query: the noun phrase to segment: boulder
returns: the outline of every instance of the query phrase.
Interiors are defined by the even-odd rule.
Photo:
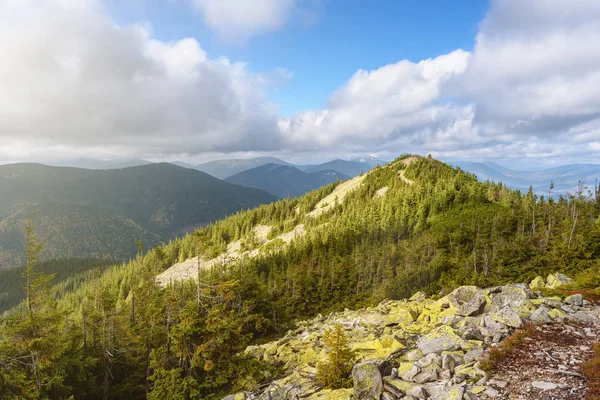
[[[541,276],[537,276],[529,285],[530,289],[535,291],[539,291],[545,288],[546,284],[544,280]]]
[[[390,391],[400,392],[404,394],[411,390],[414,387],[418,385],[412,382],[408,382],[403,380],[397,379],[391,379],[387,376],[384,380],[384,386],[386,390],[391,389]]]
[[[422,384],[435,381],[438,379],[438,370],[435,368],[429,368],[422,371],[413,378],[413,381]]]
[[[455,308],[457,315],[466,317],[478,314],[483,311],[486,304],[486,298],[482,291],[475,286],[461,286],[453,291],[447,296],[451,307]]]
[[[355,365],[352,369],[352,377],[354,384],[354,398],[358,400],[379,400],[381,395],[383,392],[383,381],[377,363],[373,362],[363,362]]]
[[[575,306],[583,306],[583,295],[581,294],[575,294],[565,298],[565,303]]]
[[[503,286],[500,293],[492,294],[492,309],[499,309],[505,307],[509,307],[513,309],[521,308],[526,305],[528,299],[533,296],[528,286],[524,284],[516,284],[512,285]]]
[[[416,399],[426,399],[429,397],[427,392],[426,391],[423,386],[415,386],[407,392],[405,393],[410,396],[411,396]]]
[[[479,360],[483,353],[483,349],[475,349],[465,353],[464,357],[464,361],[467,365],[471,363]]]
[[[544,324],[551,323],[553,320],[548,313],[549,309],[543,306],[541,306],[534,312],[533,312],[529,318],[533,323],[542,324]]]
[[[496,311],[489,312],[489,317],[496,321],[513,328],[518,328],[522,326],[523,322],[520,316],[514,311],[509,307],[504,307]]]
[[[416,362],[415,365],[420,368],[425,368],[432,365],[439,366],[441,366],[442,362],[442,357],[439,355],[435,353],[431,353],[424,357],[423,357]]]
[[[582,323],[589,324],[594,324],[598,322],[598,318],[595,316],[587,312],[582,312],[580,311],[575,313],[568,316],[569,319],[572,319]]]
[[[460,350],[463,339],[455,333],[453,329],[447,326],[441,326],[436,328],[429,333],[423,336],[418,340],[417,345],[419,349],[425,355],[432,353],[440,353],[444,351]]]
[[[413,365],[411,369],[400,375],[403,381],[412,381],[416,375],[417,375],[420,373],[420,369],[416,366]]]
[[[414,349],[406,353],[405,356],[408,361],[416,361],[423,357],[423,353],[418,349]]]
[[[439,393],[434,396],[430,398],[433,400],[462,400],[465,392],[464,386],[456,385],[446,388],[440,393]]]
[[[547,288],[554,289],[565,285],[571,282],[573,280],[572,279],[562,274],[558,273],[556,274],[551,274],[547,277],[546,286]]]
[[[419,291],[415,293],[409,298],[409,301],[414,301],[421,302],[427,299],[427,294],[421,291]]]

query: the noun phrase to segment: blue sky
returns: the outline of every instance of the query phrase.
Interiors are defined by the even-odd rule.
[[[404,59],[416,62],[461,48],[467,50],[472,49],[478,27],[488,9],[488,0],[463,0],[456,2],[433,0],[377,0],[370,2],[359,0],[323,0],[319,6],[311,8],[311,18],[299,18],[275,33],[255,36],[241,42],[222,40],[206,26],[199,15],[190,11],[191,5],[184,2],[169,2],[156,0],[147,2],[134,1],[127,4],[121,1],[112,0],[106,4],[110,12],[120,23],[149,22],[156,37],[166,41],[176,41],[183,37],[194,37],[212,58],[224,55],[230,59],[246,61],[252,71],[267,73],[278,68],[284,68],[293,74],[293,78],[272,90],[269,98],[280,106],[281,114],[290,116],[305,109],[325,107],[328,97],[359,69],[369,70]]]
[[[463,0],[459,1],[255,0],[38,0],[0,2],[0,47],[5,61],[0,66],[0,162],[31,161],[85,157],[106,159],[132,157],[197,163],[219,158],[240,158],[271,154],[298,163],[371,155],[390,160],[403,153],[429,154],[445,160],[488,160],[516,168],[540,168],[569,163],[599,163],[600,145],[600,57],[600,0]]]

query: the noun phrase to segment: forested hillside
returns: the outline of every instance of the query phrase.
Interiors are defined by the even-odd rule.
[[[68,290],[72,290],[80,284],[90,278],[99,276],[103,270],[115,263],[108,260],[90,259],[58,259],[40,263],[36,266],[36,270],[41,273],[53,276],[52,282],[54,293],[59,296]],[[25,266],[17,267],[0,270],[0,314],[7,310],[16,306],[25,299],[26,295],[24,288],[25,283],[23,279],[23,274],[27,271]]]
[[[236,214],[165,246],[151,249],[125,266],[113,267],[57,301],[48,300],[46,278],[29,268],[28,304],[2,321],[0,333],[0,397],[8,399],[39,397],[45,398],[114,399],[213,399],[272,380],[279,372],[240,352],[250,343],[282,335],[296,319],[342,309],[374,304],[385,298],[405,298],[420,289],[433,294],[465,284],[484,286],[532,280],[535,276],[561,271],[575,277],[579,285],[597,287],[600,283],[600,202],[582,191],[556,200],[512,191],[499,184],[478,182],[474,176],[454,169],[434,159],[406,156],[337,187],[335,183],[296,199],[288,199]],[[155,277],[177,263],[199,254],[197,280],[173,281],[163,289]],[[202,269],[203,261],[235,250],[242,256]],[[280,236],[292,232],[301,232],[288,245]],[[29,265],[35,256],[35,240],[29,242]],[[269,231],[266,237],[257,236],[257,231]]]
[[[36,224],[38,235],[45,245],[39,256],[42,260],[75,257],[109,258],[116,261],[127,259],[136,255],[136,241],[141,240],[148,246],[158,245],[179,234],[183,234],[200,226],[247,208],[274,201],[275,197],[262,191],[228,184],[203,173],[167,164],[157,164],[114,170],[93,170],[53,167],[35,164],[0,165],[0,269],[24,264],[24,225],[31,216]]]

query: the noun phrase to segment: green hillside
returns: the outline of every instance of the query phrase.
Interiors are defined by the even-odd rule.
[[[272,201],[276,198],[262,191],[228,184],[203,173],[167,164],[157,164],[114,170],[89,170],[53,167],[33,164],[0,165],[0,268],[24,264],[23,230],[27,219],[31,216],[37,227],[38,236],[46,244],[39,257],[44,260],[56,258],[77,257],[109,258],[115,260],[124,260],[136,254],[136,240],[141,240],[149,246],[154,246],[178,235],[241,210]]]
[[[45,274],[54,276],[52,283],[54,292],[60,295],[67,291],[73,290],[79,285],[87,279],[98,275],[105,269],[113,264],[109,260],[93,259],[61,259],[43,262],[37,265],[36,270]],[[16,306],[25,299],[24,282],[22,275],[26,270],[25,266],[0,270],[0,314],[7,310]]]
[[[217,399],[226,394],[254,387],[277,376],[279,371],[241,352],[247,345],[283,335],[299,319],[341,309],[372,305],[386,298],[405,298],[420,289],[434,295],[464,284],[487,286],[532,280],[535,276],[561,271],[575,277],[578,287],[600,287],[600,203],[582,193],[553,201],[513,191],[500,184],[478,182],[475,177],[430,158],[406,156],[354,180],[325,187],[297,199],[288,199],[236,214],[140,256],[126,266],[113,267],[57,301],[35,301],[30,309],[18,310],[0,324],[0,365],[11,365],[0,369],[0,396],[7,399],[35,397],[66,398],[74,393],[78,399],[166,399]],[[221,261],[188,276],[201,276],[201,281],[177,281],[177,273],[182,266],[209,265],[208,261],[217,257]],[[44,299],[44,280],[42,276],[32,298]],[[169,273],[171,283],[163,289],[156,278]],[[203,259],[170,267],[199,253]],[[30,360],[20,364],[9,361],[20,358]]]

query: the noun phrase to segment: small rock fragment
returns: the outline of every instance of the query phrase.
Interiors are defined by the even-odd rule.
[[[541,381],[533,381],[531,384],[532,387],[543,390],[551,390],[555,389],[559,386],[551,382]]]

